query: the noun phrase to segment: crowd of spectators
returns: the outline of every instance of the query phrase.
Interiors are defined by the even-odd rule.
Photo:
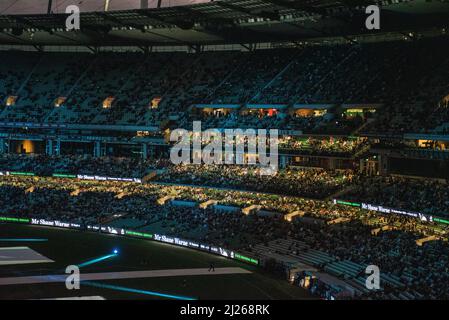
[[[104,224],[138,230],[188,238],[250,253],[255,245],[283,238],[293,239],[306,244],[308,248],[328,253],[338,260],[348,260],[361,264],[376,264],[385,272],[397,276],[406,286],[400,288],[390,287],[366,297],[382,298],[385,293],[407,290],[420,293],[426,298],[447,298],[448,263],[449,249],[446,242],[433,241],[420,247],[414,241],[425,236],[434,235],[445,236],[447,229],[429,224],[423,224],[411,218],[380,214],[354,208],[342,207],[326,202],[283,196],[277,196],[248,192],[180,186],[118,182],[107,182],[28,177],[3,177],[0,181],[0,203],[5,213],[25,217],[37,217],[88,224]],[[304,211],[304,216],[288,223],[281,214],[273,215],[243,214],[239,211],[232,212],[218,206],[211,206],[206,209],[199,208],[197,204],[214,198],[222,206],[233,206],[242,208],[256,203],[267,210],[286,213],[296,210]],[[178,200],[196,202],[196,206],[184,206],[168,201],[164,204],[158,204],[156,200],[169,195]],[[387,225],[392,226],[392,230],[373,235],[372,229]],[[346,223],[332,224],[326,222],[343,217],[350,219]],[[293,246],[289,249],[291,254],[298,254],[305,249]]]
[[[377,205],[400,209],[413,210],[424,213],[449,216],[449,188],[447,183],[432,179],[417,179],[394,176],[385,177],[375,176],[373,177],[362,177],[358,179],[353,179],[354,183],[349,192],[344,195],[345,199],[349,200],[360,201]]]
[[[281,169],[274,175],[264,175],[259,166],[253,165],[242,166],[238,165],[173,165],[169,159],[153,159],[143,160],[139,158],[100,157],[68,155],[60,156],[49,156],[41,154],[28,155],[22,154],[5,154],[0,159],[0,171],[7,172],[23,172],[32,173],[37,176],[50,176],[54,174],[83,175],[93,175],[105,177],[124,178],[136,178],[140,179],[151,173],[155,175],[150,178],[156,181],[177,184],[183,184],[214,187],[288,195],[319,199],[324,198],[351,185],[355,175],[351,170],[337,170],[333,171],[315,168],[298,168],[290,167]]]
[[[86,175],[94,175],[110,177],[131,178],[141,178],[153,170],[162,169],[171,162],[168,159],[152,160],[145,161],[139,158],[115,157],[94,157],[87,155],[77,156],[79,155],[49,156],[42,154],[35,154],[31,155],[21,154],[5,154],[0,157],[0,171],[12,171],[33,173],[38,176],[46,176],[54,174],[66,174],[75,175],[79,174]]]
[[[0,52],[0,121],[164,126],[166,119],[175,127],[188,127],[194,119],[202,118],[205,128],[275,128],[317,133],[352,132],[364,124],[363,133],[449,132],[449,48],[446,37],[420,40],[333,46],[314,46],[298,49],[257,50],[252,52],[207,52],[196,54],[181,52],[140,54],[132,53],[65,54],[60,53]],[[449,298],[449,248],[446,241],[435,240],[418,247],[415,240],[432,234],[445,239],[448,229],[404,217],[386,216],[354,208],[336,206],[330,202],[317,200],[345,190],[341,197],[347,200],[449,217],[449,189],[446,182],[398,177],[364,177],[349,171],[286,168],[271,176],[261,175],[256,166],[184,165],[174,166],[164,160],[79,156],[7,155],[0,156],[0,171],[33,172],[35,177],[2,176],[0,180],[0,202],[2,214],[69,221],[85,225],[106,223],[137,230],[156,232],[198,240],[228,248],[252,252],[255,245],[283,238],[300,241],[310,248],[328,253],[337,259],[379,265],[382,270],[398,277],[405,283],[405,288],[384,288],[392,293],[396,290],[417,292],[427,298]],[[330,138],[302,140],[282,137],[279,147],[319,155],[351,155],[367,144],[363,139]],[[288,111],[294,103],[307,104],[382,103],[373,122],[367,123],[364,117],[347,117],[334,108],[322,116],[300,117]],[[59,174],[139,178],[160,169],[153,183],[106,182],[43,177]],[[239,108],[222,115],[218,113],[205,118],[190,109],[196,103],[236,104]],[[287,104],[272,114],[257,111],[249,112],[246,104]],[[272,215],[242,214],[240,209],[257,204]],[[193,206],[180,206],[169,200],[164,205],[156,202],[163,197],[197,203]],[[282,215],[295,211],[303,212],[305,217],[286,222]],[[196,204],[215,199],[219,205],[202,209]],[[371,229],[390,225],[391,230],[372,235]],[[335,218],[349,218],[345,223],[327,224]],[[297,256],[303,249],[292,246],[289,253]],[[366,297],[384,298],[382,291]],[[18,97],[9,106],[6,102],[10,96]],[[394,142],[390,148],[399,148]]]
[[[350,184],[354,175],[351,170],[339,171],[331,171],[319,169],[297,169],[293,168],[281,169],[274,175],[262,175],[259,167],[253,166],[227,165],[179,165],[169,167],[167,171],[161,175],[157,177],[158,181],[196,185],[202,185],[226,188],[233,188],[243,190],[259,191],[278,194],[299,196],[311,198],[323,198],[332,194]]]
[[[368,176],[357,174],[351,170],[328,170],[316,168],[303,168],[290,166],[279,169],[275,175],[265,175],[261,173],[261,167],[254,165],[182,165],[173,165],[169,159],[153,159],[143,160],[139,158],[101,157],[67,155],[61,156],[5,154],[0,159],[0,172],[21,172],[32,173],[36,176],[51,176],[55,174],[100,176],[105,177],[142,179],[146,176],[154,181],[176,185],[181,184],[201,187],[206,186],[225,189],[261,192],[276,195],[285,195],[315,199],[323,199],[338,193],[338,197],[345,200],[365,203],[441,216],[449,216],[449,195],[446,181],[435,179],[423,179],[401,176]],[[357,143],[342,140],[342,145],[349,143],[348,148],[355,148]],[[327,141],[319,141],[318,148],[326,148]],[[316,143],[311,139],[297,143]]]
[[[447,131],[447,103],[440,102],[448,93],[448,47],[445,38],[433,38],[410,42],[406,41],[330,46],[314,46],[298,49],[275,49],[250,52],[206,52],[199,54],[180,52],[142,54],[135,52],[86,54],[2,52],[5,62],[0,69],[0,97],[4,100],[11,95],[17,95],[17,101],[0,114],[0,120],[16,121],[73,123],[158,125],[169,119],[179,125],[186,125],[185,120],[193,117],[190,106],[197,103],[236,104],[243,107],[247,104],[302,104],[383,103],[384,107],[378,111],[378,120],[363,129],[369,132],[426,132],[430,130]],[[326,117],[294,117],[284,110],[273,116],[232,113],[221,118],[209,119],[217,126],[283,128],[319,132],[354,130],[353,121],[360,125],[359,119],[343,119],[339,113],[330,114]],[[57,97],[66,98],[60,107],[54,107]],[[110,105],[103,106],[103,100],[111,98]]]
[[[416,245],[416,240],[434,233],[414,220],[408,218],[393,216],[380,216],[370,213],[360,214],[361,219],[355,219],[349,222],[337,225],[330,225],[319,223],[305,223],[298,219],[294,221],[288,236],[307,245],[308,248],[328,253],[338,261],[351,261],[363,266],[370,265],[377,265],[383,274],[390,274],[396,277],[404,286],[396,287],[390,284],[382,284],[382,290],[375,292],[366,293],[362,297],[366,298],[387,299],[390,293],[410,292],[413,296],[428,299],[444,299],[448,297],[447,285],[449,278],[448,260],[447,256],[449,248],[444,241],[433,241],[425,244],[421,247]],[[395,226],[393,230],[381,232],[375,236],[370,233],[372,229],[386,225]],[[302,253],[304,249],[292,246],[290,252],[294,255]],[[364,273],[364,268],[360,274]]]

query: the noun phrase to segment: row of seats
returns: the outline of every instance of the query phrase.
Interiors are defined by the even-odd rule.
[[[0,99],[4,101],[9,96],[18,96],[16,103],[3,109],[0,120],[37,122],[160,125],[170,116],[175,126],[184,126],[196,117],[190,111],[190,105],[198,103],[235,103],[240,104],[307,103],[324,104],[359,103],[385,103],[379,114],[379,119],[365,128],[367,132],[416,131],[431,130],[449,121],[449,114],[442,109],[439,101],[448,94],[449,47],[444,37],[409,42],[399,41],[353,45],[327,46],[314,46],[298,49],[274,49],[249,52],[207,52],[196,54],[180,52],[143,54],[139,53],[100,53],[94,56],[87,53],[68,54],[62,53],[0,52],[0,57],[4,62],[0,68]],[[327,117],[292,118],[227,115],[213,120],[215,126],[233,125],[237,127],[256,126],[285,128],[319,132],[339,128],[355,130],[340,113]],[[59,97],[67,98],[61,107],[54,107],[54,101]],[[113,98],[111,106],[104,108],[102,104],[109,97]],[[151,107],[154,98],[160,99],[159,105]]]
[[[295,262],[297,262],[319,268],[328,273],[343,279],[360,294],[369,294],[370,290],[366,288],[366,279],[365,271],[367,266],[359,264],[349,260],[345,260],[339,261],[335,258],[321,251],[312,249],[303,242],[288,238],[286,239],[279,239],[271,241],[266,244],[257,244],[252,249],[252,254],[256,253],[258,256],[266,259],[273,258],[293,266]],[[407,277],[403,275],[401,279],[394,275],[381,272],[380,279],[381,288],[387,286],[392,287],[397,289],[404,288],[405,284],[412,281],[413,277],[410,273]],[[387,295],[392,299],[409,300],[421,299],[423,295],[415,291],[412,293],[408,291],[403,291],[395,295],[392,293]]]

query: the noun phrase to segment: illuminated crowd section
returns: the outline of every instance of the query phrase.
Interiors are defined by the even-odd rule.
[[[346,274],[345,280],[354,286],[357,298],[387,298],[379,292],[367,292],[357,284],[361,281],[359,273],[350,272],[349,267],[362,271],[366,265],[381,264],[383,269],[383,284],[390,294],[404,294],[406,288],[413,288],[413,295],[420,296],[444,297],[447,292],[443,285],[433,286],[430,293],[425,291],[424,273],[434,281],[445,274],[443,269],[449,253],[445,234],[449,221],[447,217],[363,202],[344,200],[315,200],[298,197],[200,186],[188,186],[151,182],[143,183],[70,178],[40,177],[27,174],[23,175],[4,175],[0,181],[0,204],[2,208],[1,222],[38,225],[47,227],[68,228],[157,241],[207,252],[259,266],[273,272],[280,272],[279,266],[273,268],[273,255],[282,262],[284,258],[320,268],[334,275]],[[395,255],[396,249],[407,254]],[[386,254],[391,258],[385,261]]]

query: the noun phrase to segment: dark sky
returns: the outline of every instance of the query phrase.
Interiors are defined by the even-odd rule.
[[[48,5],[48,0],[0,0],[0,14],[25,14],[46,13]],[[105,0],[53,0],[53,4],[52,8],[55,13],[63,13],[68,5],[74,4],[79,6],[82,11],[103,11]],[[140,0],[110,0],[109,10],[117,10],[136,9],[140,7]],[[162,6],[170,6],[181,5],[205,2],[209,2],[211,0],[162,0]],[[156,6],[158,0],[148,0],[150,8]]]

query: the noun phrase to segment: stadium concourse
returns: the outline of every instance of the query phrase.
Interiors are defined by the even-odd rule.
[[[86,295],[119,298],[118,291],[161,298],[248,299],[449,299],[449,134],[449,43],[447,21],[437,14],[417,19],[415,28],[402,19],[422,4],[385,3],[385,8],[395,7],[385,18],[385,31],[369,33],[344,21],[359,22],[360,12],[341,1],[307,1],[309,5],[299,7],[287,1],[231,0],[123,11],[121,6],[99,13],[96,5],[85,2],[80,31],[61,30],[58,2],[44,12],[12,1],[0,11],[0,245],[19,240],[33,244],[4,255],[0,264],[0,298],[47,298],[46,292],[64,295],[55,285],[62,281],[60,268],[75,262],[88,267]],[[248,163],[259,156],[247,151],[242,164],[175,164],[170,157],[175,129],[181,129],[193,141],[193,122],[201,121],[202,130],[217,128],[220,135],[227,129],[278,129],[278,170],[272,175],[263,175],[261,165]],[[366,270],[375,265],[380,269],[380,287],[368,288]],[[36,262],[13,269],[6,263],[19,260]],[[37,283],[42,289],[23,290],[22,284]],[[158,288],[167,294],[157,294],[148,288]]]

